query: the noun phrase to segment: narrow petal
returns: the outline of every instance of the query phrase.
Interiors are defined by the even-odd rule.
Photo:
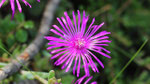
[[[58,21],[63,28],[65,30],[66,34],[70,35],[66,28],[62,22],[58,17],[57,19]]]
[[[10,3],[12,11],[12,19],[14,17],[15,11],[15,4],[14,0],[10,0]]]
[[[65,35],[64,31],[63,31],[56,25],[51,25],[63,34]]]
[[[64,17],[61,17],[62,20],[65,25],[65,26],[67,29],[70,35],[72,36],[72,32],[73,33],[70,29],[67,24],[67,22]]]
[[[64,12],[64,14],[66,17],[67,22],[72,33],[74,34],[75,32],[75,30],[71,20],[70,17],[69,17],[67,12]]]
[[[51,36],[46,36],[43,38],[47,38],[45,39],[55,41],[62,42],[68,42],[62,39]]]
[[[77,77],[79,77],[80,69],[80,67],[81,63],[80,65],[81,61],[81,57],[79,55],[79,61],[77,69]]]
[[[72,57],[73,59],[73,54],[71,54],[71,56],[69,58],[64,64],[61,68],[62,69],[64,69],[68,64],[71,60]]]
[[[75,72],[78,59],[78,53],[75,60],[75,63],[73,69],[73,73],[75,76]]]
[[[22,0],[22,1],[25,5],[30,7],[31,9],[32,7],[26,0]]]
[[[87,36],[91,30],[93,23],[94,25],[95,19],[94,17],[91,23],[86,32],[84,36],[87,37]]]
[[[40,2],[40,0],[36,0],[39,2]]]
[[[59,47],[64,46],[62,47],[67,46],[69,45],[65,43],[63,43],[51,42],[49,42],[48,45],[57,46]]]
[[[83,61],[84,67],[85,72],[87,76],[90,76],[89,71],[88,64],[86,59],[84,55],[82,53],[81,56]]]
[[[59,48],[61,49],[56,49],[52,51],[51,52],[51,53],[55,53],[60,51],[68,49],[69,48]]]
[[[102,62],[92,53],[89,51],[88,51],[97,61],[102,67],[103,69],[104,67],[104,66]]]
[[[107,44],[94,44],[96,43],[92,44],[93,45],[98,46],[96,45],[103,46],[110,46]]]
[[[95,41],[95,43],[110,43],[112,41],[106,40],[103,40],[99,41]]]
[[[96,31],[104,25],[104,22],[102,23],[91,32],[87,38],[91,37]]]
[[[79,84],[81,84],[81,83],[86,77],[86,75],[84,75],[84,76],[77,80],[77,82],[74,84],[77,84],[78,81],[78,83]]]
[[[85,11],[83,11],[83,16],[81,28],[81,35],[83,36],[85,31],[86,25],[88,21],[88,17],[90,17],[85,15]]]
[[[75,55],[72,56],[74,57],[72,57],[70,62],[67,68],[66,67],[66,72],[68,72],[70,68],[75,57]]]
[[[0,9],[4,3],[6,0],[2,0],[0,3]]]
[[[50,30],[50,31],[63,38],[66,38],[64,36],[55,30],[53,29]]]
[[[51,46],[46,49],[49,50],[55,48],[63,46],[61,45],[54,45],[56,46]]]
[[[54,64],[58,66],[59,65],[63,63],[63,62],[67,60],[68,57],[70,57],[71,53],[68,52],[66,53],[59,58]]]
[[[72,13],[73,17],[75,28],[75,29],[77,33],[77,28],[76,17],[74,11],[72,12],[73,14]]]
[[[90,64],[93,71],[96,72],[96,71],[99,72],[99,71],[92,59],[90,55],[86,54],[88,55],[85,55],[87,58],[89,62],[89,64]]]
[[[108,58],[112,58],[110,56],[100,51],[94,49],[91,51],[94,51],[102,55],[103,56],[107,57]]]
[[[88,39],[92,36],[91,32],[94,32],[97,27],[97,25],[94,25],[90,28],[93,30],[90,30],[86,36],[86,39]]]
[[[102,40],[110,38],[107,36],[102,36],[104,37],[94,38],[91,37],[90,40]]]
[[[62,54],[68,51],[67,50],[60,52],[50,58],[52,59],[56,58]]]
[[[108,53],[112,53],[106,49],[102,47],[97,46],[93,46],[93,48],[94,48],[101,51],[102,50],[103,50]]]
[[[77,10],[78,16],[78,32],[80,32],[80,21],[81,17],[80,12],[81,11]]]
[[[102,36],[109,34],[110,34],[112,33],[105,31],[103,31],[99,33],[94,36],[91,37],[91,39],[94,39],[99,37]]]
[[[90,84],[97,84],[97,82],[95,81]]]
[[[90,77],[86,80],[84,84],[87,84],[93,77],[92,76]]]
[[[22,10],[19,0],[16,0],[16,1],[18,8],[18,9],[21,14]]]

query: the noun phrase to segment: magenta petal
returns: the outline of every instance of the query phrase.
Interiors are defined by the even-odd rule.
[[[84,84],[86,84],[94,77],[90,76],[92,77],[88,78],[88,80],[86,80]]]
[[[78,57],[78,53],[75,60],[75,63],[73,69],[73,73],[75,76],[75,73],[77,62],[79,55]]]
[[[79,77],[80,69],[80,67],[81,63],[80,65],[81,59],[79,55],[79,61],[77,69],[77,77]]]
[[[45,36],[44,38],[48,39],[46,40],[51,40],[61,42],[68,42],[62,39],[50,36]]]
[[[73,18],[74,22],[76,32],[77,32],[77,28],[76,17],[74,13],[74,10],[72,16],[73,14]]]
[[[27,1],[23,0],[22,1],[25,5],[30,7],[31,9],[32,7]]]
[[[103,31],[91,37],[91,39],[95,39],[95,38],[109,34],[110,34],[112,33],[105,31]]]
[[[60,52],[50,58],[52,59],[56,58],[62,54],[68,50],[66,50],[61,52]]]
[[[88,28],[86,34],[85,32],[85,36],[86,38],[89,33],[91,29],[93,24],[94,24],[95,19],[94,17],[89,27]]]
[[[68,52],[66,53],[59,58],[54,64],[57,65],[57,66],[61,64],[65,61],[66,61],[67,58],[70,57],[70,54],[67,54],[70,52]]]
[[[80,30],[80,18],[81,20],[80,12],[81,11],[77,10],[78,14],[78,33]]]
[[[84,65],[85,74],[88,76],[90,76],[88,65],[87,61],[84,55],[82,55],[82,58]]]
[[[72,57],[70,62],[67,68],[66,67],[66,72],[68,72],[71,66],[75,56],[73,54],[73,57]]]
[[[61,48],[59,49],[58,49],[51,51],[51,53],[55,53],[66,49],[68,48]]]
[[[72,56],[73,58],[73,53],[69,58],[64,64],[61,68],[62,69],[64,69],[68,64],[71,60]],[[66,71],[67,71],[67,70],[66,69]]]
[[[64,14],[66,17],[67,22],[72,33],[74,34],[75,33],[75,29],[74,28],[71,20],[67,13],[68,12],[64,12]]]
[[[93,71],[96,72],[96,71],[99,72],[99,71],[92,59],[90,55],[87,54],[86,56],[90,64]]]
[[[104,22],[102,23],[96,27],[95,27],[94,31],[91,32],[87,38],[91,37],[96,31],[104,25]]]
[[[15,4],[14,0],[10,0],[11,7],[12,11],[12,19],[14,17],[15,11]]]
[[[87,83],[93,78],[93,76],[89,76],[85,75],[83,76],[77,80],[74,84],[96,84],[98,83],[95,81],[91,83]],[[87,78],[88,78],[85,82],[83,81]],[[85,83],[83,83],[83,82],[84,82]]]
[[[64,36],[55,30],[53,29],[49,30],[51,31],[57,35],[64,38]]]
[[[92,50],[102,55],[103,56],[107,57],[108,58],[112,58],[110,56],[100,51],[94,49]]]
[[[102,67],[103,69],[104,67],[104,66],[102,62],[92,53],[89,51],[88,51],[98,62]]]
[[[97,84],[97,82],[95,81],[90,84]]]
[[[0,3],[0,9],[4,3],[6,0],[2,0]]]
[[[39,2],[40,2],[40,0],[36,0]]]
[[[21,14],[22,10],[19,0],[16,0],[16,1],[18,8],[18,9]]]
[[[64,31],[63,31],[56,25],[51,25],[63,34],[65,34]]]

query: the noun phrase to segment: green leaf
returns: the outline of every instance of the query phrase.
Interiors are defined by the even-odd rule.
[[[138,65],[139,64],[143,66],[149,66],[150,64],[150,57],[145,57],[147,58],[141,59],[142,60],[138,61]]]
[[[49,73],[48,79],[50,79],[54,77],[55,77],[55,73],[54,70],[51,70]]]
[[[75,77],[72,75],[68,75],[70,74],[67,75],[63,77],[62,78],[62,84],[72,84],[72,82]]]
[[[15,15],[15,20],[16,18],[17,22],[21,23],[22,22],[26,19],[25,18],[23,13],[19,13]]]
[[[5,36],[6,34],[7,36],[9,32],[16,28],[17,25],[15,21],[11,21],[11,15],[7,15],[1,22],[0,20],[0,35]]]
[[[0,45],[2,48],[3,44],[1,38],[0,41]]]
[[[14,35],[10,34],[8,37],[6,42],[9,48],[15,43],[15,39]]]
[[[4,45],[1,39],[0,40],[0,54],[4,52],[3,49]]]
[[[46,79],[44,78],[48,78],[49,74],[50,73],[42,72],[30,71],[24,71],[20,72],[22,73],[24,78],[33,79],[34,79],[35,76],[33,75],[35,74],[39,76],[41,76],[39,77]]]
[[[141,9],[139,10],[135,10],[137,11],[128,12],[125,16],[124,14],[123,20],[123,24],[127,27],[142,27],[149,28],[150,24],[149,25],[150,19],[150,14],[149,10]]]
[[[147,71],[143,71],[139,77],[139,80],[144,81],[147,77],[148,79],[149,74],[148,76],[149,73]]]
[[[32,29],[34,27],[34,23],[31,21],[27,21],[26,23],[25,21],[24,28],[28,29]]]
[[[27,41],[28,37],[28,35],[26,31],[22,29],[21,29],[17,31],[15,36],[16,36],[17,41],[21,42],[22,43]]]
[[[1,63],[0,61],[0,68],[6,66],[8,64],[4,63]]]

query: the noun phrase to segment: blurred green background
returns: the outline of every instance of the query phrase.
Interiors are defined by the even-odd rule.
[[[81,11],[85,10],[86,14],[90,14],[90,18],[89,25],[93,17],[97,18],[96,19],[96,24],[100,24],[101,22],[105,22],[105,25],[99,30],[106,30],[111,32],[110,39],[113,41],[107,49],[111,51],[110,55],[112,58],[110,59],[103,57],[100,58],[106,67],[103,70],[99,65],[100,73],[96,74],[92,72],[93,77],[92,81],[96,80],[100,84],[108,84],[117,74],[125,65],[135,53],[141,45],[145,40],[150,38],[150,0],[62,0],[57,10],[55,17],[60,17],[63,16],[64,10],[68,12],[71,17],[72,11],[80,10]],[[13,20],[11,20],[11,11],[9,3],[6,3],[0,10],[0,45],[9,51],[13,56],[9,56],[7,53],[0,49],[0,68],[4,67],[12,59],[19,54],[26,48],[28,44],[30,44],[36,35],[38,30],[39,26],[45,6],[46,6],[47,0],[43,0],[39,3],[36,2],[36,0],[27,0],[32,6],[32,8],[26,7],[22,2],[21,4],[23,9],[23,13],[19,13],[17,9],[15,16]],[[134,60],[125,70],[113,84],[150,84],[150,40]],[[55,70],[56,77],[61,79],[63,84],[71,84],[72,80],[77,78],[70,72],[66,73],[58,67],[53,66],[52,62],[50,59],[51,55],[49,53],[46,49],[47,45],[46,44],[28,65],[28,68],[33,71],[45,72],[49,72],[51,70]],[[2,84],[10,84],[14,83],[18,84],[26,80],[34,80],[31,74],[27,75],[19,73],[17,73],[2,82]],[[81,76],[85,74],[83,68],[81,71]],[[59,24],[54,18],[53,24]]]

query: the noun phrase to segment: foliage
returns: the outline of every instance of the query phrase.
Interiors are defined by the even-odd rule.
[[[150,38],[150,23],[149,25],[150,19],[150,0],[114,0],[116,1],[110,0],[62,0],[58,8],[55,16],[58,17],[63,16],[64,11],[67,11],[70,16],[71,16],[73,10],[85,10],[87,14],[89,14],[91,20],[94,16],[97,22],[94,24],[105,22],[105,26],[98,31],[104,30],[102,29],[107,30],[111,32],[111,38],[112,42],[109,48],[107,49],[111,51],[110,57],[111,56],[111,60],[101,56],[98,56],[102,61],[106,67],[102,70],[99,65],[100,73],[96,74],[91,71],[93,78],[91,81],[96,80],[100,84],[108,84],[121,70],[125,65],[132,57],[136,51],[140,48],[141,44],[146,40]],[[15,19],[11,20],[11,10],[6,6],[10,6],[8,2],[0,9],[0,45],[13,55],[11,56],[6,52],[0,49],[0,68],[4,67],[9,63],[11,59],[13,59],[26,48],[28,44],[30,44],[36,35],[37,30],[38,31],[40,20],[41,20],[44,8],[48,0],[43,0],[39,3],[35,3],[34,4],[35,0],[28,0],[32,5],[32,9],[23,6],[23,13],[16,13],[14,18]],[[114,82],[116,84],[150,84],[150,51],[149,53],[150,47],[150,41],[148,41],[146,45],[126,68]],[[37,75],[41,76],[41,78],[51,81],[52,75],[58,81],[56,78],[61,78],[61,82],[64,84],[71,84],[72,81],[77,78],[70,73],[72,72],[66,73],[59,68],[61,67],[55,67],[52,60],[50,60],[51,55],[49,53],[46,49],[46,44],[30,63],[27,67]],[[20,72],[17,73],[7,79],[3,80],[2,83],[7,84],[12,82],[17,83],[21,81],[29,79],[31,80],[35,79],[32,73],[24,68],[23,71],[27,72],[24,74]],[[55,74],[48,75],[50,70],[54,70]],[[85,70],[81,70],[81,76],[85,74],[82,73]],[[41,73],[45,75],[47,77],[42,77]],[[58,24],[55,18],[54,23]]]

